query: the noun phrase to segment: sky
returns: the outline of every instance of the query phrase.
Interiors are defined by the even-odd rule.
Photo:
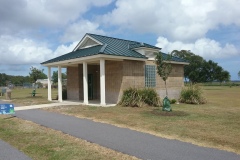
[[[162,48],[162,52],[169,53],[173,50],[190,50],[195,54],[199,55],[208,60],[212,60],[217,63],[230,73],[232,80],[237,80],[240,69],[240,0],[173,0],[169,1],[163,0],[1,0],[0,5],[0,73],[5,73],[9,75],[28,75],[31,66],[41,69],[46,73],[47,68],[40,65],[40,63],[55,57],[71,52],[73,49],[86,33],[92,33],[147,43]]]

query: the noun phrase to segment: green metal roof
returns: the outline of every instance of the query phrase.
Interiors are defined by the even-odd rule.
[[[87,35],[98,41],[102,43],[104,45],[99,45],[87,48],[79,49],[76,50],[58,57],[51,59],[40,64],[46,64],[50,63],[63,61],[73,59],[101,54],[108,55],[119,56],[136,58],[147,59],[147,57],[141,54],[134,50],[134,49],[143,47],[147,48],[156,49],[160,50],[161,48],[156,47],[145,43],[141,43],[139,42],[126,40],[115,38],[104,36],[93,34],[88,33],[85,35]],[[173,61],[180,62],[185,62],[185,61],[179,58],[175,57],[174,56]]]

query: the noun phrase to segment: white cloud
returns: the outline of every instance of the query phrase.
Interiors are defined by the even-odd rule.
[[[228,43],[223,46],[218,42],[217,41],[206,38],[203,38],[199,39],[192,43],[185,43],[178,41],[170,42],[167,38],[163,37],[159,37],[157,40],[157,42],[156,46],[161,47],[163,52],[170,52],[174,50],[190,50],[194,53],[208,59],[212,58],[219,59],[233,56],[238,55],[240,55],[240,51],[233,45]]]
[[[105,32],[103,30],[99,29],[99,24],[92,22],[91,22],[87,20],[81,20],[81,21],[71,24],[66,30],[64,34],[61,38],[62,42],[69,42],[82,40],[80,39],[87,33],[93,33],[98,34],[105,35]]]
[[[42,62],[61,55],[72,51],[77,44],[77,42],[74,42],[68,46],[64,45],[62,45],[58,46],[56,50],[54,51],[48,48],[46,44],[37,43],[30,39],[25,39],[17,38],[10,36],[0,36],[0,44],[1,64],[9,65],[18,64],[20,65],[25,64],[38,64]]]
[[[0,30],[0,34],[6,34],[19,33],[20,30],[25,30],[32,29],[34,30],[41,27],[46,28],[50,27],[59,28],[63,27],[69,23],[74,21],[77,19],[82,17],[82,14],[86,13],[93,5],[98,7],[103,6],[110,4],[113,0],[103,0],[99,1],[91,0],[38,0],[16,0],[18,1],[13,0],[9,0],[1,2],[0,9],[0,21],[1,25]]]
[[[234,24],[240,26],[240,9],[239,11],[240,1],[238,0],[211,0],[213,1],[205,0],[200,1],[198,0],[173,0],[169,1],[161,0],[153,0],[149,1],[143,0],[117,0],[116,4],[116,8],[112,11],[108,13],[103,16],[103,21],[107,24],[117,25],[122,28],[127,28],[143,33],[149,32],[150,33],[154,33],[168,38],[171,40],[175,40],[188,41],[195,40],[202,37],[205,37],[205,34],[211,29],[216,29],[220,24],[225,25],[229,25]]]

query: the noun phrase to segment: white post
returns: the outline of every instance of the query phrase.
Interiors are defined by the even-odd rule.
[[[100,104],[102,105],[106,105],[105,94],[105,61],[104,59],[100,59],[100,87],[101,95],[100,93],[101,97],[101,101]]]
[[[87,68],[87,63],[85,62],[83,62],[83,83],[84,97],[84,104],[88,104],[88,84],[87,79],[88,75]]]
[[[51,67],[48,67],[48,100],[51,101],[52,101],[51,92]]]
[[[61,66],[58,66],[58,101],[61,102],[62,102],[62,77]]]

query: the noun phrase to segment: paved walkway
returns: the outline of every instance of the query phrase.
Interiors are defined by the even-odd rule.
[[[18,150],[7,143],[1,140],[0,141],[0,159],[3,160],[31,160],[30,158]]]
[[[23,153],[18,150],[7,143],[3,141],[0,138],[0,160],[31,160],[30,158]],[[8,101],[1,101],[0,99],[0,104],[2,104],[11,103]]]
[[[16,111],[16,116],[23,119],[28,120],[53,129],[61,131],[65,133],[100,145],[120,152],[135,156],[142,159],[157,160],[240,160],[240,155],[233,153],[219,150],[211,148],[200,147],[192,144],[179,141],[175,140],[171,140],[158,137],[148,134],[131,130],[129,129],[116,127],[112,125],[96,122],[90,120],[78,118],[61,114],[49,112],[43,110],[34,109],[28,110]]]

